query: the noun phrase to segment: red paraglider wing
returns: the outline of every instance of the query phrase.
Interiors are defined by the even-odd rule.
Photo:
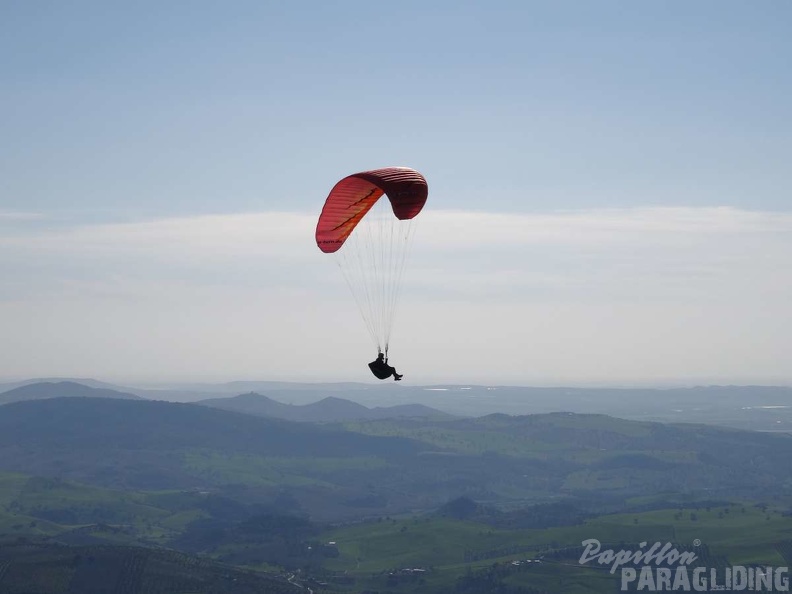
[[[353,174],[339,181],[332,189],[325,203],[316,228],[316,241],[320,250],[326,253],[336,252],[340,248],[359,222],[384,193],[389,198],[394,214],[400,220],[412,219],[421,211],[427,199],[428,187],[425,178],[417,171],[404,167],[391,167]]]

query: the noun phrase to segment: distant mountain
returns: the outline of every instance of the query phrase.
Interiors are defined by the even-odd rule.
[[[755,430],[792,433],[792,386],[696,386],[681,388],[616,388],[540,387],[490,385],[411,385],[403,382],[353,383],[302,383],[254,381],[213,384],[176,384],[142,387],[118,386],[91,379],[71,379],[70,381],[94,388],[109,389],[138,396],[145,399],[175,402],[201,402],[206,405],[215,406],[207,401],[231,398],[243,393],[265,394],[271,401],[293,405],[314,405],[319,398],[331,395],[354,401],[370,409],[385,408],[385,416],[399,415],[421,417],[428,411],[397,411],[394,406],[419,403],[455,416],[478,417],[492,413],[521,415],[568,411],[580,414],[604,414],[625,419],[665,422],[688,422]],[[295,415],[292,409],[258,410],[257,405],[229,401],[216,407],[278,418],[306,420],[315,417]],[[0,404],[7,401],[2,394],[21,386],[38,383],[65,381],[61,379],[39,379],[0,384]],[[376,414],[362,418],[380,418]]]
[[[233,381],[225,383],[182,383],[143,388],[125,388],[125,390],[148,399],[176,402],[195,402],[217,398],[225,398],[247,393],[265,393],[271,396],[278,393],[274,400],[296,404],[305,404],[313,402],[317,399],[317,393],[334,394],[360,393],[372,389],[372,384],[345,382],[314,383],[269,381]]]
[[[281,403],[263,395],[252,392],[229,398],[216,398],[199,401],[197,404],[209,407],[255,415],[307,422],[336,422],[356,420],[370,420],[403,417],[439,418],[443,417],[452,418],[445,413],[419,404],[411,404],[388,407],[377,407],[373,409],[345,399],[334,397],[328,397],[314,403],[303,405],[294,405]]]
[[[56,382],[43,382],[28,384],[0,393],[0,405],[23,401],[68,397],[97,398],[103,398],[133,400],[142,400],[139,396],[129,393],[103,388],[90,387],[73,381],[60,381]]]
[[[317,401],[317,393],[326,394],[342,394],[346,396],[354,393],[356,401],[362,399],[369,393],[382,391],[383,386],[359,383],[310,383],[263,381],[235,381],[221,384],[177,384],[153,388],[126,388],[125,390],[148,399],[178,402],[194,402],[217,398],[226,398],[248,393],[265,393],[276,401],[294,404],[309,404]]]
[[[93,388],[110,389],[134,393],[133,390],[122,388],[116,385],[90,378],[58,377],[42,377],[10,382],[4,382],[0,383],[0,394],[16,388],[32,384],[43,383],[54,383],[67,382],[78,383]]]
[[[433,509],[459,497],[512,508],[571,497],[621,509],[630,502],[667,493],[728,500],[756,497],[757,492],[767,499],[784,496],[792,482],[792,436],[684,424],[674,425],[629,421],[606,416],[559,413],[515,417],[499,414],[473,419],[396,418],[354,422],[355,432],[327,426],[233,412],[192,404],[100,398],[53,398],[7,404],[0,407],[0,470],[68,480],[116,489],[163,490],[190,490],[309,514],[311,518],[333,521]],[[553,507],[538,508],[518,521],[533,526],[571,511]],[[315,404],[335,410],[355,411],[359,405],[331,400]]]
[[[389,407],[376,407],[370,410],[374,413],[371,418],[377,419],[382,418],[407,417],[428,417],[437,419],[448,418],[453,418],[454,416],[436,409],[419,404],[403,404]]]
[[[328,397],[311,404],[291,407],[299,411],[303,410],[306,414],[306,420],[329,421],[335,421],[350,420],[366,418],[370,413],[370,409],[360,404],[347,400],[335,397]]]
[[[0,408],[0,448],[34,443],[39,447],[108,449],[112,448],[151,449],[159,452],[193,447],[233,452],[288,456],[344,456],[364,452],[371,455],[414,454],[421,450],[411,439],[371,437],[356,433],[275,419],[262,418],[190,404],[169,403],[160,401],[74,398],[53,399],[10,403]]]
[[[276,400],[298,404],[306,404],[316,401],[318,392],[327,394],[350,393],[362,394],[372,390],[377,391],[384,387],[378,385],[348,382],[310,383],[267,381],[238,381],[214,384],[210,383],[174,384],[165,384],[153,386],[123,386],[100,381],[89,378],[51,378],[47,377],[5,382],[0,382],[0,394],[30,384],[45,383],[73,382],[94,388],[109,389],[132,394],[148,400],[161,400],[173,402],[195,402],[215,398],[226,398],[248,392],[278,394]]]
[[[194,404],[231,411],[268,417],[281,418],[295,420],[289,409],[300,408],[292,405],[280,403],[272,399],[257,393],[252,392],[247,394],[231,397],[212,398],[199,401]]]
[[[95,484],[141,488],[197,487],[223,478],[207,478],[184,465],[186,452],[216,452],[233,457],[265,456],[280,458],[308,458],[320,465],[322,459],[360,456],[399,460],[416,455],[428,447],[410,439],[394,437],[375,437],[303,423],[254,416],[193,405],[157,401],[96,398],[54,398],[12,403],[0,407],[0,469],[44,476],[58,476]],[[210,456],[205,462],[202,453],[192,464],[215,464]]]

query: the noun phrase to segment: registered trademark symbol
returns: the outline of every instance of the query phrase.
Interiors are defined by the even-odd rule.
[[[701,545],[701,540],[697,538],[693,540],[693,545],[697,547]]]

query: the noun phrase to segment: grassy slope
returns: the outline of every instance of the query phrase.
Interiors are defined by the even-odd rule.
[[[369,576],[399,567],[434,566],[437,571],[423,578],[430,583],[450,580],[469,571],[528,557],[565,546],[580,546],[581,541],[592,537],[609,543],[651,541],[690,543],[699,538],[713,553],[725,557],[733,564],[751,563],[784,564],[776,543],[792,540],[792,521],[775,510],[764,511],[749,504],[707,509],[672,509],[598,517],[583,525],[536,530],[498,530],[482,524],[438,518],[412,518],[339,528],[322,535],[324,540],[337,542],[341,556],[324,561],[327,568],[348,571],[380,588],[382,579]],[[694,463],[696,454],[687,440],[663,450],[665,433],[656,442],[657,450],[626,450],[611,446],[608,439],[639,439],[649,436],[655,426],[596,416],[583,417],[560,414],[518,421],[497,415],[480,420],[436,423],[405,421],[364,423],[347,426],[368,434],[408,437],[460,453],[505,455],[528,459],[559,460],[570,458],[596,466],[568,474],[566,488],[607,490],[658,479],[657,471],[610,466],[606,463],[635,453],[664,462]],[[17,474],[0,474],[0,531],[13,535],[23,533],[50,535],[66,532],[97,521],[132,527],[129,532],[95,532],[95,536],[109,543],[163,542],[182,531],[193,520],[204,516],[192,493],[139,493],[97,488],[46,479],[33,479]],[[312,457],[262,456],[247,452],[224,453],[187,447],[183,452],[185,469],[198,477],[220,482],[243,482],[255,485],[320,485],[336,471],[353,472],[388,466],[381,457],[331,455],[317,462]],[[516,583],[538,583],[539,577],[566,591],[585,591],[608,578],[586,574],[594,569],[546,564],[509,573],[507,579]],[[578,441],[548,438],[554,431],[573,431]],[[49,522],[32,516],[45,511],[52,517],[73,518]],[[707,463],[702,463],[701,472],[707,472]]]
[[[160,594],[164,592],[189,592],[193,594],[259,594],[263,593],[284,594],[304,591],[298,587],[272,577],[257,575],[171,551],[125,547],[64,547],[56,545],[6,544],[0,546],[0,591],[14,593],[68,594],[74,592],[89,594],[133,592],[137,594]]]
[[[64,481],[0,472],[0,536],[47,536],[68,541],[76,534],[90,535],[99,541],[116,544],[135,544],[162,541],[179,534],[189,522],[204,515],[202,510],[189,506],[194,502],[191,494],[143,493],[105,489]],[[102,524],[124,529],[119,531],[102,530]]]
[[[563,547],[579,547],[583,539],[596,538],[603,543],[672,542],[690,545],[696,538],[709,547],[710,554],[725,557],[730,564],[758,563],[779,566],[786,564],[778,549],[778,543],[792,540],[792,519],[775,510],[740,503],[699,509],[681,508],[599,516],[577,526],[524,530],[496,529],[484,524],[438,517],[408,517],[336,528],[321,535],[320,542],[336,541],[340,557],[324,560],[325,568],[339,572],[345,571],[359,579],[356,588],[388,588],[398,591],[416,591],[415,581],[387,582],[389,570],[412,567],[434,568],[422,578],[421,591],[430,592],[472,571],[483,571],[497,563],[505,565],[503,582],[567,592],[612,592],[612,576],[594,568],[546,563],[512,568],[510,561],[531,558]],[[42,509],[95,510],[120,519],[132,529],[126,533],[93,527],[87,530],[102,542],[116,544],[152,543],[179,533],[192,521],[205,513],[195,506],[198,495],[187,493],[132,493],[115,491],[45,479],[33,479],[17,474],[0,474],[0,511],[0,532],[8,536],[63,536],[86,528],[81,525],[58,524],[28,515]],[[53,574],[45,579],[66,580]],[[61,565],[51,571],[65,572]]]
[[[341,555],[324,563],[330,569],[348,572],[361,580],[360,587],[382,587],[382,574],[395,569],[413,567],[434,568],[426,577],[427,585],[434,581],[448,583],[470,571],[485,570],[495,563],[506,564],[506,582],[564,592],[612,592],[614,576],[591,565],[580,567],[573,558],[568,564],[545,561],[541,564],[512,567],[510,561],[527,559],[546,554],[550,550],[581,546],[582,541],[595,537],[602,543],[613,543],[616,550],[623,546],[634,551],[637,547],[618,543],[669,542],[690,545],[697,539],[708,547],[710,556],[724,557],[729,564],[742,565],[751,563],[784,566],[785,562],[776,544],[792,538],[792,519],[775,510],[764,511],[751,505],[736,504],[705,509],[673,509],[631,514],[615,514],[598,517],[578,526],[531,530],[498,530],[483,524],[440,518],[390,520],[335,529],[324,534],[323,539],[336,542]],[[483,558],[470,560],[471,552]],[[409,591],[410,583],[404,583],[405,591]]]

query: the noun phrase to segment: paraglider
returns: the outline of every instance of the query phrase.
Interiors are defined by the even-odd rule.
[[[416,170],[405,167],[389,167],[352,174],[335,183],[327,198],[317,223],[315,237],[317,245],[322,252],[335,255],[336,261],[351,290],[370,335],[378,351],[378,359],[369,364],[372,373],[381,380],[393,376],[397,382],[402,377],[387,363],[390,338],[404,272],[414,231],[414,219],[421,211],[429,194],[425,178]]]
[[[397,373],[396,369],[388,364],[388,360],[381,351],[376,360],[368,364],[371,371],[378,379],[386,379],[393,376],[395,381],[400,381],[403,376]]]

